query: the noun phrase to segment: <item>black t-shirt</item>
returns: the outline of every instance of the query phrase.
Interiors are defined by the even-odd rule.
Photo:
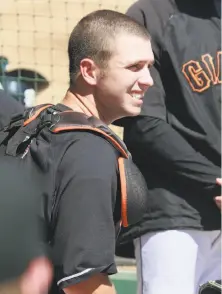
[[[58,170],[56,183],[57,189],[56,198],[60,200],[57,206],[55,218],[55,224],[52,245],[53,262],[55,266],[55,274],[58,286],[61,288],[84,280],[95,273],[102,272],[109,274],[116,273],[116,268],[114,263],[115,243],[115,233],[113,217],[113,208],[117,190],[117,177],[116,154],[110,144],[103,139],[92,134],[85,133],[77,133],[73,135],[73,142],[60,140],[62,144],[68,145],[64,153],[60,153],[62,157]]]
[[[52,287],[52,294],[59,293],[58,290],[85,280],[92,275],[96,273],[101,273],[112,274],[116,273],[116,268],[114,260],[115,250],[115,223],[113,213],[116,200],[119,195],[118,188],[118,178],[117,151],[113,148],[109,142],[99,136],[88,132],[76,131],[53,134],[46,129],[44,129],[37,138],[32,141],[29,151],[26,155],[23,160],[26,165],[27,170],[32,169],[34,164],[38,168],[40,173],[45,176],[46,184],[42,186],[41,217],[47,229],[46,232],[50,241],[51,255],[54,266],[55,281]],[[67,108],[61,105],[59,110],[66,110]]]

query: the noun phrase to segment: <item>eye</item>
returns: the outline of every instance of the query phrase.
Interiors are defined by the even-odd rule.
[[[142,69],[143,67],[143,65],[139,64],[135,64],[128,66],[127,69],[132,70],[130,71],[136,72]]]
[[[150,62],[152,63],[149,63],[147,67],[148,67],[148,69],[152,68],[154,64],[154,62]]]

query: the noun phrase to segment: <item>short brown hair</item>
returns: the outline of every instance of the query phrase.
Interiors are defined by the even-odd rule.
[[[80,68],[80,61],[85,58],[90,58],[101,67],[105,66],[112,55],[112,42],[117,34],[122,32],[139,36],[150,41],[150,37],[148,31],[141,25],[128,16],[119,12],[110,10],[98,10],[91,13],[82,18],[73,30],[70,36],[68,45],[69,65],[70,85],[75,84],[75,80]]]

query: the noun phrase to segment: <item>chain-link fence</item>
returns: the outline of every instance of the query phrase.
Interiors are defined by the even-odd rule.
[[[68,85],[68,67],[67,50],[68,36],[79,19],[88,13],[98,9],[113,9],[119,11],[124,12],[134,0],[51,0],[0,0],[1,7],[0,14],[0,87],[2,87],[18,100],[23,101],[25,100],[27,104],[38,103],[52,102],[56,103],[63,97]]]

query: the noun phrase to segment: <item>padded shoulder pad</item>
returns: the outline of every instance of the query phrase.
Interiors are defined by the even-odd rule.
[[[72,111],[67,111],[63,112],[57,112],[54,117],[54,123],[50,128],[50,132],[55,133],[79,130],[93,132],[107,140],[119,151],[120,155],[118,159],[119,172],[120,176],[121,202],[121,223],[123,227],[127,227],[138,222],[142,217],[148,205],[147,200],[148,189],[147,188],[146,183],[141,173],[133,162],[131,156],[122,140],[104,123],[95,117],[89,117],[81,113],[77,113]]]
[[[44,110],[50,107],[51,106],[53,105],[51,104],[42,104],[37,106],[36,106],[29,109],[25,112],[25,115],[24,126],[28,125],[28,124],[39,116],[42,112]]]
[[[54,116],[53,123],[49,130],[53,133],[63,132],[79,130],[95,133],[110,142],[121,154],[124,158],[128,158],[130,155],[125,145],[121,139],[105,124],[100,120],[93,116],[89,117],[84,114],[76,112],[70,111],[63,112],[57,112]]]

